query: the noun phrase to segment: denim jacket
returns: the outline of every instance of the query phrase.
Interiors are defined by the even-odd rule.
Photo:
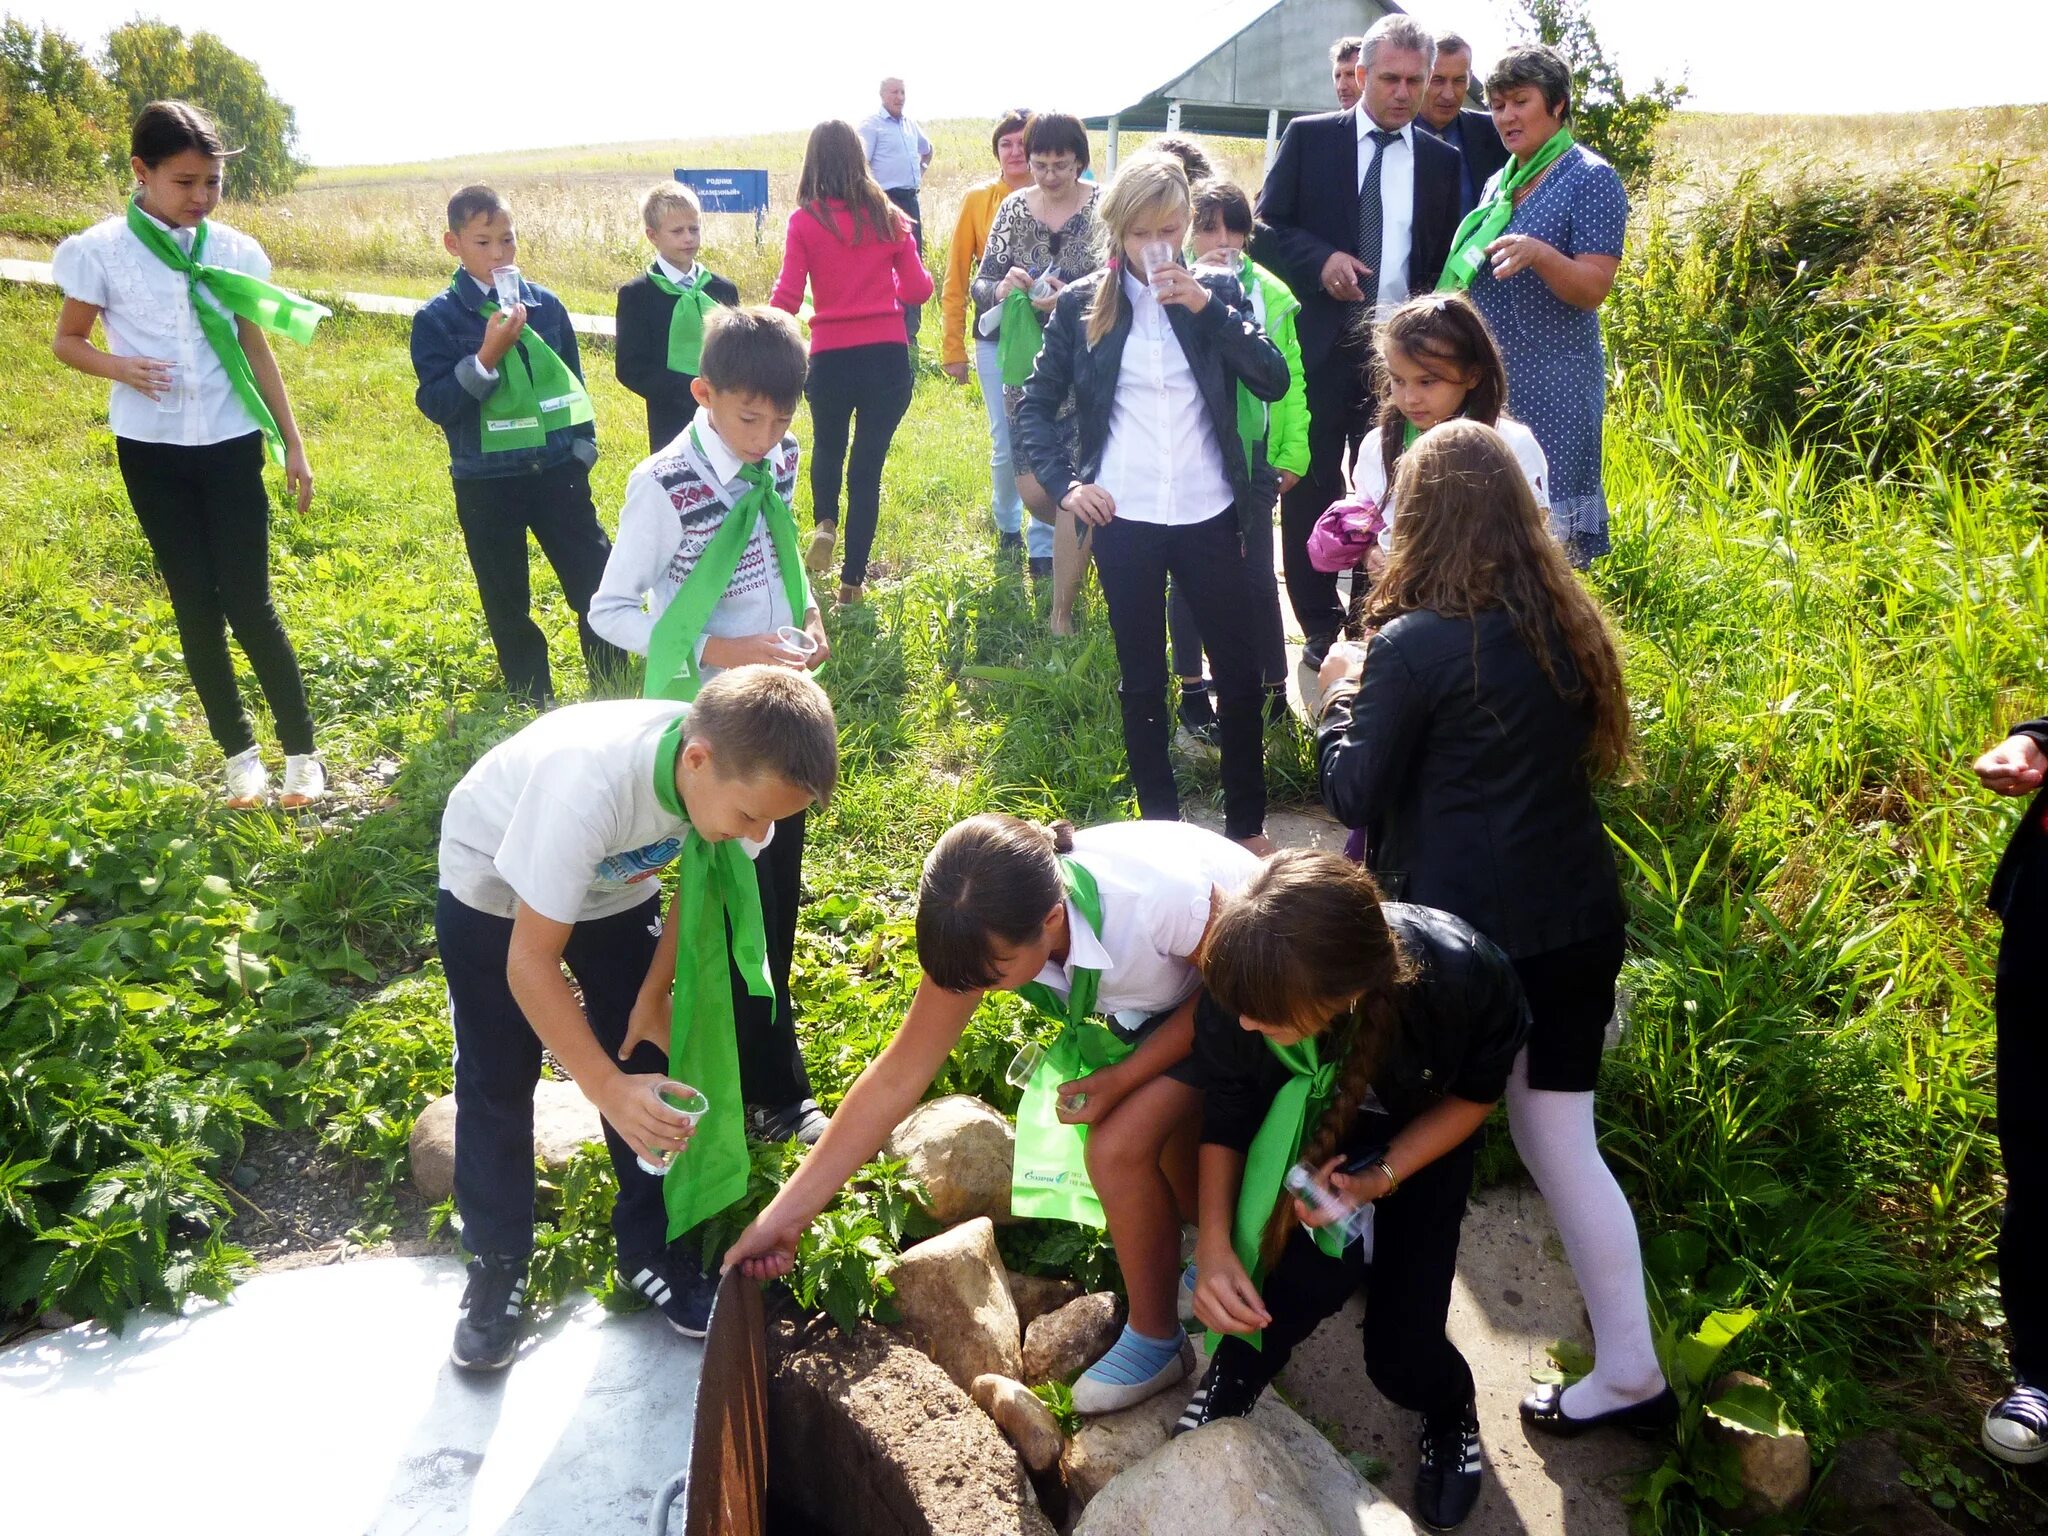
[[[455,278],[461,297],[444,290],[413,316],[410,351],[418,381],[414,399],[421,412],[443,430],[448,443],[452,479],[488,479],[535,473],[573,462],[593,465],[597,456],[594,424],[586,423],[550,432],[543,447],[485,454],[481,447],[481,404],[493,391],[496,383],[481,372],[475,357],[485,337],[487,318],[478,308],[491,297],[464,271]],[[521,279],[521,299],[527,310],[527,325],[582,379],[578,342],[565,308],[553,294]]]

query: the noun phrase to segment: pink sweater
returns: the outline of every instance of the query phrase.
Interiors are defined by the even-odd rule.
[[[868,234],[861,244],[851,244],[852,217],[843,201],[828,201],[838,237],[802,207],[789,215],[782,266],[770,300],[773,306],[794,314],[799,310],[808,278],[814,311],[811,321],[811,353],[882,343],[905,344],[904,306],[922,304],[932,296],[935,283],[923,264],[907,224],[901,239],[887,244]]]

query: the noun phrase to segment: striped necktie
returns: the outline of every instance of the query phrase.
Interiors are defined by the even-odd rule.
[[[1381,276],[1384,221],[1381,192],[1382,168],[1385,148],[1402,137],[1399,132],[1373,128],[1368,135],[1373,149],[1358,193],[1358,257],[1373,270],[1366,289],[1368,304],[1377,301]]]

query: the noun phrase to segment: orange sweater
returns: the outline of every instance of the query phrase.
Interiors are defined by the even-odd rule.
[[[941,299],[943,330],[941,361],[945,364],[964,364],[969,360],[966,348],[966,332],[970,285],[980,265],[997,208],[1012,189],[1000,178],[970,189],[963,198],[951,243]]]

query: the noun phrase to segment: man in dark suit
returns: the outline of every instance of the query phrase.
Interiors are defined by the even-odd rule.
[[[1471,212],[1490,177],[1507,161],[1508,153],[1489,112],[1466,106],[1471,80],[1472,54],[1470,44],[1455,33],[1438,38],[1435,60],[1416,122],[1460,152],[1463,158],[1460,215]]]
[[[1307,639],[1307,661],[1316,667],[1343,625],[1334,575],[1316,571],[1306,557],[1307,538],[1325,508],[1342,493],[1344,455],[1369,430],[1372,401],[1367,379],[1373,316],[1436,286],[1459,218],[1460,163],[1456,151],[1413,125],[1430,74],[1435,42],[1409,15],[1384,16],[1364,37],[1359,57],[1360,102],[1353,111],[1305,116],[1288,124],[1258,200],[1254,258],[1283,277],[1302,305],[1296,321],[1310,421],[1310,469],[1282,498],[1283,565],[1291,605]]]

